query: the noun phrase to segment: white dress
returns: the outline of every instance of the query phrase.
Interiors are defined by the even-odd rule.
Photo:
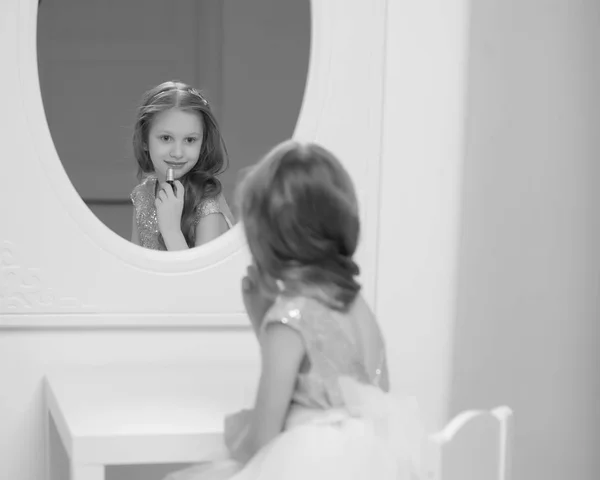
[[[407,480],[417,478],[420,471],[420,448],[424,434],[416,402],[413,397],[399,398],[384,391],[387,380],[387,365],[384,346],[378,326],[367,304],[359,297],[347,314],[334,311],[315,299],[304,297],[287,298],[280,296],[266,315],[262,328],[270,322],[280,322],[300,332],[306,348],[310,368],[299,375],[284,431],[262,449],[244,466],[226,456],[173,473],[164,480]],[[243,411],[226,418],[225,428],[241,439],[246,432],[251,411]]]

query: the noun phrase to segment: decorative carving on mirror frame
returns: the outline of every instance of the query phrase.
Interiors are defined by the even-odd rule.
[[[47,287],[44,283],[41,269],[27,267],[21,264],[17,252],[16,246],[11,242],[4,240],[0,246],[0,313],[45,313],[49,309],[63,311],[94,311],[93,306],[87,304],[75,297],[58,295],[52,288]]]

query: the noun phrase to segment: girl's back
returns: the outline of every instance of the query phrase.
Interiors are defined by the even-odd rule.
[[[300,372],[292,402],[308,408],[327,408],[344,406],[338,381],[341,376],[348,376],[362,383],[377,386],[384,391],[389,390],[387,364],[383,337],[374,315],[362,296],[358,295],[346,311],[335,310],[318,300],[309,296],[299,296],[287,297],[281,294],[266,315],[262,328],[273,322],[280,322],[298,331],[304,343],[307,353]]]

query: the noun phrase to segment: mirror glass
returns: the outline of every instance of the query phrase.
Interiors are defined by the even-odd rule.
[[[232,198],[239,172],[254,163],[274,145],[292,136],[302,103],[308,70],[311,32],[310,31],[310,0],[176,0],[105,0],[101,2],[83,2],[79,0],[41,0],[38,9],[37,45],[39,78],[46,117],[55,147],[69,179],[90,210],[109,228],[126,239],[140,243],[140,230],[132,237],[136,224],[131,195],[137,185],[161,176],[158,170],[139,176],[133,138],[137,116],[144,93],[163,82],[174,80],[188,85],[206,102],[217,124],[228,155],[228,167],[216,177],[222,186],[222,194],[212,199],[218,210],[227,214],[225,231],[236,223],[237,214]],[[206,118],[199,122],[183,115],[163,119],[168,123],[161,126],[167,133],[153,131],[167,160],[175,162],[174,169],[184,168],[177,163],[202,141],[203,130]],[[177,240],[160,238],[160,247],[147,240],[145,247],[170,250],[177,249]],[[197,207],[208,199],[200,192],[198,203],[185,206],[184,215],[196,208],[192,223],[203,216]],[[154,228],[159,229],[153,197],[150,210],[141,213],[154,215]],[[147,187],[152,196],[161,191]]]

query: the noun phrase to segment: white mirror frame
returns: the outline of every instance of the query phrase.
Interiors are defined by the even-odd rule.
[[[44,112],[37,68],[36,37],[38,0],[11,0],[18,3],[16,33],[11,30],[0,36],[5,41],[17,40],[18,48],[14,67],[19,73],[18,90],[10,100],[9,108],[22,111],[14,128],[25,152],[39,168],[31,176],[29,188],[38,194],[13,207],[13,214],[22,218],[40,218],[40,225],[23,222],[7,223],[7,234],[0,237],[0,273],[6,281],[0,296],[0,327],[45,327],[162,326],[169,327],[202,326],[226,327],[247,325],[239,290],[239,282],[249,258],[241,226],[237,226],[218,239],[203,247],[179,252],[158,252],[133,245],[105,226],[86,206],[69,180],[54,146]],[[317,141],[329,148],[343,160],[357,184],[362,220],[362,238],[357,257],[362,269],[361,279],[367,300],[374,302],[376,273],[383,90],[386,0],[311,0],[311,46],[307,84],[294,138]],[[12,178],[11,169],[19,168],[5,158],[0,160],[5,178]],[[11,193],[10,189],[0,191],[0,200],[5,201]]]

